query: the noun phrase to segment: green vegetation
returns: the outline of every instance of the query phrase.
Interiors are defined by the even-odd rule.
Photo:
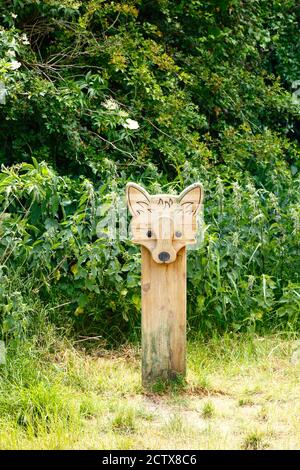
[[[123,239],[111,240],[96,232],[97,224],[103,222],[107,214],[105,204],[116,206],[128,180],[140,182],[150,191],[179,191],[189,183],[199,180],[204,184],[206,195],[202,237],[198,249],[189,253],[188,280],[188,318],[191,331],[260,331],[279,329],[297,330],[299,326],[300,298],[299,125],[299,105],[292,97],[294,81],[298,80],[299,46],[299,7],[296,1],[267,0],[241,2],[237,0],[176,2],[167,0],[154,1],[46,0],[41,2],[12,0],[0,2],[0,80],[1,84],[0,125],[0,161],[3,165],[0,177],[0,313],[3,338],[16,337],[30,327],[31,317],[28,297],[34,295],[45,305],[51,305],[51,320],[60,325],[69,324],[82,334],[96,333],[104,336],[109,344],[139,337],[140,309],[139,279],[140,261],[139,249]]]
[[[202,414],[202,416],[205,418],[211,418],[213,417],[215,412],[214,405],[209,401],[203,405]]]
[[[263,444],[263,434],[260,433],[256,431],[254,431],[254,432],[247,435],[244,442],[243,447],[244,450],[260,450],[265,448],[269,446],[267,444]]]
[[[140,375],[140,352],[138,348],[127,345],[118,350],[110,351],[101,347],[95,348],[88,354],[89,340],[74,345],[61,337],[61,333],[45,325],[41,334],[37,334],[21,348],[10,343],[8,350],[7,366],[1,366],[0,399],[0,449],[7,449],[178,449],[300,449],[300,390],[299,382],[300,362],[294,366],[290,360],[295,341],[292,337],[284,339],[279,335],[262,337],[246,334],[227,334],[207,340],[199,338],[188,345],[188,373],[186,386],[158,393],[142,391]],[[251,403],[241,406],[240,401],[244,397],[251,397]],[[206,377],[206,387],[202,385]]]
[[[300,9],[297,0],[115,0],[1,0],[0,9],[0,338],[7,347],[7,363],[0,365],[0,448],[185,448],[299,448],[299,344],[296,340],[300,325],[300,212],[299,103],[296,99],[300,57],[299,36]],[[140,331],[140,251],[118,230],[113,240],[106,225],[110,206],[122,209],[126,181],[140,182],[150,193],[163,192],[178,193],[189,184],[201,180],[205,190],[204,216],[199,219],[199,245],[188,254],[188,329],[190,344],[188,381],[158,382],[147,396],[142,393],[138,363]]]

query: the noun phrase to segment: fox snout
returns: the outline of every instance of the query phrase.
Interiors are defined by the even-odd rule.
[[[152,251],[152,256],[155,262],[160,263],[170,263],[176,260],[176,251],[173,246],[174,230],[174,221],[169,217],[160,217],[157,221],[156,227],[155,241],[156,243],[154,248]]]

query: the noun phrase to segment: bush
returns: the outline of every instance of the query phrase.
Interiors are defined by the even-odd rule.
[[[51,303],[51,320],[61,323],[67,318],[81,331],[101,330],[111,342],[135,337],[139,327],[140,303],[140,271],[139,250],[121,237],[111,242],[104,234],[97,234],[97,224],[105,222],[107,204],[116,205],[123,196],[126,181],[139,181],[151,192],[164,191],[177,192],[198,179],[204,184],[206,194],[202,241],[196,250],[189,252],[188,291],[188,318],[191,329],[204,331],[299,327],[300,254],[299,249],[299,104],[292,98],[293,84],[298,78],[299,49],[297,43],[299,9],[295,0],[250,2],[224,1],[156,1],[151,3],[138,0],[107,2],[64,0],[14,2],[0,7],[0,161],[3,165],[0,177],[0,259],[2,282],[0,302],[3,335],[21,336],[30,327],[29,296],[37,296],[44,305]]]

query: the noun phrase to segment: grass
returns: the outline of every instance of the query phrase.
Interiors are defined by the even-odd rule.
[[[38,336],[17,346],[12,343],[8,345],[6,365],[0,365],[0,449],[229,449],[300,449],[300,384],[299,380],[300,364],[290,362],[297,341],[278,335],[260,337],[253,335],[226,335],[205,341],[201,339],[189,343],[187,381],[177,380],[174,384],[158,383],[151,391],[142,390],[140,372],[140,352],[138,348],[128,345],[117,351],[109,351],[99,348],[83,349],[62,338],[49,328],[44,337]]]
[[[247,450],[260,450],[264,449],[268,447],[268,445],[264,440],[264,433],[263,433],[259,431],[253,431],[246,435],[246,436],[242,445],[242,449]]]
[[[112,428],[118,432],[131,433],[135,432],[136,424],[136,419],[137,411],[135,407],[122,404],[115,414],[115,415],[112,421]]]
[[[215,408],[212,402],[211,401],[207,401],[209,402],[204,403],[202,410],[202,414],[203,418],[211,418],[213,417],[215,412]]]

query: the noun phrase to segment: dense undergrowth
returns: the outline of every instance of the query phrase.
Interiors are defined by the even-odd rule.
[[[197,332],[286,329],[296,331],[299,327],[300,299],[300,238],[299,107],[292,88],[299,78],[299,7],[296,1],[167,1],[101,1],[49,0],[41,2],[12,0],[0,2],[0,223],[0,313],[2,338],[21,338],[32,330],[38,309],[52,322],[74,328],[81,334],[100,334],[110,343],[138,338],[140,318],[140,251],[117,230],[115,239],[108,238],[109,227],[105,226],[109,206],[122,208],[125,183],[130,180],[141,183],[151,192],[177,192],[198,179],[205,187],[205,203],[198,248],[188,254],[188,318],[190,331]]]

